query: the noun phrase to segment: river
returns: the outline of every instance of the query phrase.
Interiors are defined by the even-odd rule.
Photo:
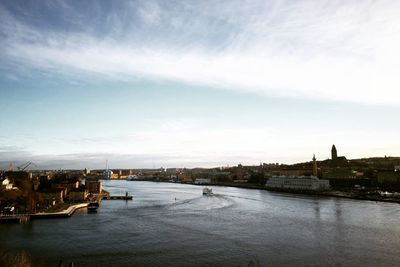
[[[125,194],[125,190],[134,197],[133,201],[111,200],[104,200],[97,213],[88,213],[84,210],[77,211],[71,218],[35,220],[26,225],[0,225],[0,241],[8,248],[14,251],[26,251],[34,261],[46,266],[56,266],[61,258],[66,266],[73,260],[75,267],[89,266],[246,266],[251,262],[266,266],[400,266],[400,205],[395,203],[387,203],[315,196],[311,196],[227,187],[213,187],[214,196],[202,196],[202,186],[166,183],[116,181],[104,181],[102,186],[112,194]]]

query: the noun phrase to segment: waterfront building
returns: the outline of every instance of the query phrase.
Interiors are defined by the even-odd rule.
[[[357,172],[352,170],[351,168],[346,167],[342,167],[340,168],[332,168],[327,170],[322,173],[322,178],[331,180],[332,179],[356,179],[357,177]]]
[[[312,175],[313,171],[312,169],[307,167],[307,168],[286,169],[279,169],[274,171],[268,172],[273,176],[308,176]]]
[[[274,176],[269,178],[265,186],[270,189],[281,190],[286,190],[307,191],[321,191],[329,189],[329,180],[321,180],[314,176]]]
[[[192,183],[193,181],[191,175],[186,173],[181,173],[183,174],[178,174],[178,181],[182,182],[183,183]]]
[[[112,172],[111,177],[111,179],[120,179],[121,175],[120,177],[120,172]]]
[[[68,180],[54,181],[51,185],[52,188],[66,188],[69,190],[71,190],[79,188],[80,184],[80,183],[79,179],[70,179]]]
[[[4,175],[4,176],[10,178],[8,179],[12,180],[16,182],[18,181],[31,180],[32,178],[32,173],[25,171],[6,171]]]
[[[39,202],[41,202],[43,204],[49,205],[54,205],[57,203],[63,202],[66,189],[61,188],[53,189],[49,188],[47,189],[43,189],[39,191],[38,190]]]
[[[197,178],[194,183],[197,184],[211,184],[211,179],[209,178]]]
[[[377,179],[379,184],[400,184],[400,172],[396,171],[379,171],[377,174]]]
[[[6,178],[1,182],[2,188],[2,189],[6,190],[10,190],[13,189],[13,183],[7,178]]]
[[[86,179],[85,184],[87,188],[89,193],[92,194],[97,194],[101,193],[102,190],[101,181],[95,180],[87,180]]]
[[[124,170],[120,170],[118,171],[118,175],[117,179],[128,179],[128,177],[132,174],[131,171],[132,170],[126,169]]]
[[[75,202],[84,201],[86,200],[88,195],[88,191],[86,187],[84,186],[79,186],[81,187],[71,190],[68,194],[68,200]]]

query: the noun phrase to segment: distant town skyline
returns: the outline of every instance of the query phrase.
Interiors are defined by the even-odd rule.
[[[107,159],[112,168],[206,167],[246,164],[254,165],[264,162],[292,163],[310,161],[314,153],[318,161],[329,158],[332,144],[336,145],[339,154],[351,158],[399,156],[400,77],[397,72],[400,67],[400,2],[395,1],[115,1],[0,1],[0,100],[0,169],[5,169],[11,163],[33,161],[41,168],[103,168]]]

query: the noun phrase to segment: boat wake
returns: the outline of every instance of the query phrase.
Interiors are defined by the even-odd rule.
[[[168,208],[171,210],[180,211],[194,211],[196,212],[206,210],[212,210],[219,209],[228,208],[234,205],[235,203],[234,201],[228,198],[221,195],[215,194],[211,197],[200,197],[180,202],[175,203],[174,205],[170,205]]]

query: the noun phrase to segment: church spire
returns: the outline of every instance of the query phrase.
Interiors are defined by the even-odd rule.
[[[337,160],[337,150],[334,144],[333,145],[331,151],[331,159],[333,160]]]

